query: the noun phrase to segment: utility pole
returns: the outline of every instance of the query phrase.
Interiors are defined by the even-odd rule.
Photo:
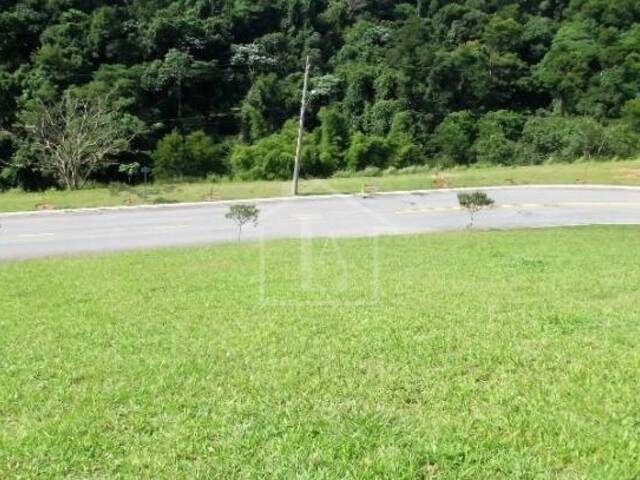
[[[304,123],[307,99],[308,82],[310,70],[310,61],[309,56],[307,56],[305,70],[303,86],[301,106],[299,126],[297,145],[293,176],[293,189],[292,193],[294,196],[298,195],[298,186],[300,167],[303,145]]]

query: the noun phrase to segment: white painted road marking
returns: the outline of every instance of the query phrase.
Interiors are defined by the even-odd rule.
[[[174,230],[184,228],[186,228],[190,225],[186,224],[175,224],[171,225],[163,225],[153,226],[152,229],[155,230]]]
[[[565,202],[563,203],[541,204],[528,203],[518,204],[499,204],[490,208],[495,209],[510,209],[533,208],[551,208],[574,207],[623,207],[640,208],[640,203],[620,202]],[[410,208],[396,211],[396,215],[404,215],[424,213],[458,211],[463,209],[459,206],[452,206],[448,207],[430,207]]]
[[[54,233],[35,233],[33,234],[23,234],[17,235],[17,238],[36,238],[47,237],[51,237],[55,235]]]

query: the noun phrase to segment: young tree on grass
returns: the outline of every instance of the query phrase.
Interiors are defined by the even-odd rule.
[[[470,222],[466,228],[472,228],[476,214],[483,209],[492,207],[496,202],[484,192],[476,191],[477,192],[465,193],[458,193],[458,201],[461,207],[465,208],[469,212],[470,218]]]
[[[259,210],[255,205],[249,204],[236,204],[230,206],[229,212],[225,216],[225,218],[232,220],[238,225],[238,241],[240,241],[243,226],[248,223],[253,223],[255,227],[258,224]]]
[[[34,166],[44,173],[52,174],[60,184],[70,190],[82,188],[92,173],[111,163],[113,156],[129,148],[130,143],[141,127],[129,116],[124,116],[101,99],[86,99],[77,97],[66,93],[58,104],[37,103],[34,107],[24,112],[21,121],[34,155]]]

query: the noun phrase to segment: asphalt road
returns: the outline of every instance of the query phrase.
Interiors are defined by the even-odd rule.
[[[232,202],[219,203],[62,211],[0,214],[0,259],[12,259],[131,249],[206,244],[235,241],[238,228],[224,216]],[[432,191],[378,194],[366,199],[359,195],[344,195],[251,201],[261,209],[259,227],[246,226],[242,238],[248,240],[318,236],[363,236],[452,230],[465,228],[469,216],[457,206],[456,190]],[[640,188],[624,187],[528,186],[514,187],[482,188],[496,201],[496,208],[478,214],[475,228],[515,228],[594,224],[640,224]]]

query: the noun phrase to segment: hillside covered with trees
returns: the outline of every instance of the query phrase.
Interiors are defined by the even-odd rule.
[[[156,177],[227,175],[240,179],[290,178],[295,149],[304,60],[309,55],[312,69],[302,173],[308,176],[328,176],[344,170],[401,169],[412,165],[531,164],[553,159],[570,161],[582,157],[630,157],[640,153],[640,3],[636,0],[201,0],[128,0],[105,2],[86,0],[0,0],[0,186],[34,189],[56,185],[55,175],[41,166],[29,121],[46,105],[57,105],[67,96],[105,105],[116,114],[108,117],[136,132],[126,149],[110,154],[110,162],[91,174],[95,181],[127,181],[126,164],[152,166]]]

